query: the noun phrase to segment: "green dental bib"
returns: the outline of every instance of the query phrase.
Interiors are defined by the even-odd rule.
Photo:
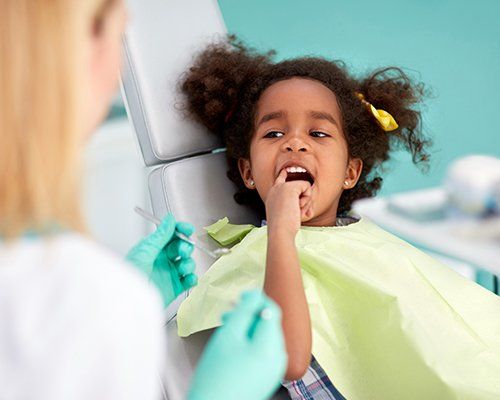
[[[302,227],[295,238],[312,322],[313,354],[340,392],[349,400],[399,400],[500,399],[500,298],[365,219],[343,227]],[[220,325],[222,314],[232,308],[243,290],[263,287],[267,241],[267,227],[252,229],[232,251],[215,262],[181,306],[177,318],[179,335],[184,336]]]

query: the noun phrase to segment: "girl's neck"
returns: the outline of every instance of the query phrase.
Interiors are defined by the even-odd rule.
[[[336,206],[331,208],[325,212],[312,218],[312,219],[301,224],[304,226],[334,226],[336,225],[337,215],[337,208]]]

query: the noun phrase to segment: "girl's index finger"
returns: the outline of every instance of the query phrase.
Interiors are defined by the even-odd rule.
[[[295,181],[291,181],[286,184],[293,186],[295,189],[299,190],[297,194],[301,197],[306,196],[311,196],[312,192],[308,190],[311,188],[311,184],[307,181],[301,180],[297,180]]]
[[[287,174],[286,169],[282,169],[277,177],[275,181],[275,184],[282,184],[286,182]]]

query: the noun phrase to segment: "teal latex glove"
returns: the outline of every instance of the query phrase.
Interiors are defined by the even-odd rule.
[[[126,258],[130,262],[140,270],[144,272],[159,290],[162,296],[165,306],[171,303],[178,295],[196,285],[197,281],[197,277],[194,273],[195,265],[191,257],[193,249],[192,245],[178,238],[174,234],[175,230],[189,237],[194,232],[194,228],[190,223],[176,222],[172,214],[168,214],[155,231],[142,240],[130,250]]]
[[[287,360],[281,324],[281,312],[278,306],[260,291],[251,291],[243,294],[240,302],[234,310],[224,315],[223,319],[224,325],[217,329],[208,343],[196,369],[188,395],[188,400],[236,399],[241,400],[260,400],[269,399],[277,389],[285,373]],[[259,315],[265,308],[264,315]]]

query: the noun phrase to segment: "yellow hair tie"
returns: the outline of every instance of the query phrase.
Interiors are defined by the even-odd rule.
[[[360,93],[356,93],[357,96],[362,102],[371,112],[375,118],[382,129],[387,132],[392,131],[398,128],[398,125],[392,115],[386,111],[381,109],[376,109],[372,104],[365,100],[364,95]]]

